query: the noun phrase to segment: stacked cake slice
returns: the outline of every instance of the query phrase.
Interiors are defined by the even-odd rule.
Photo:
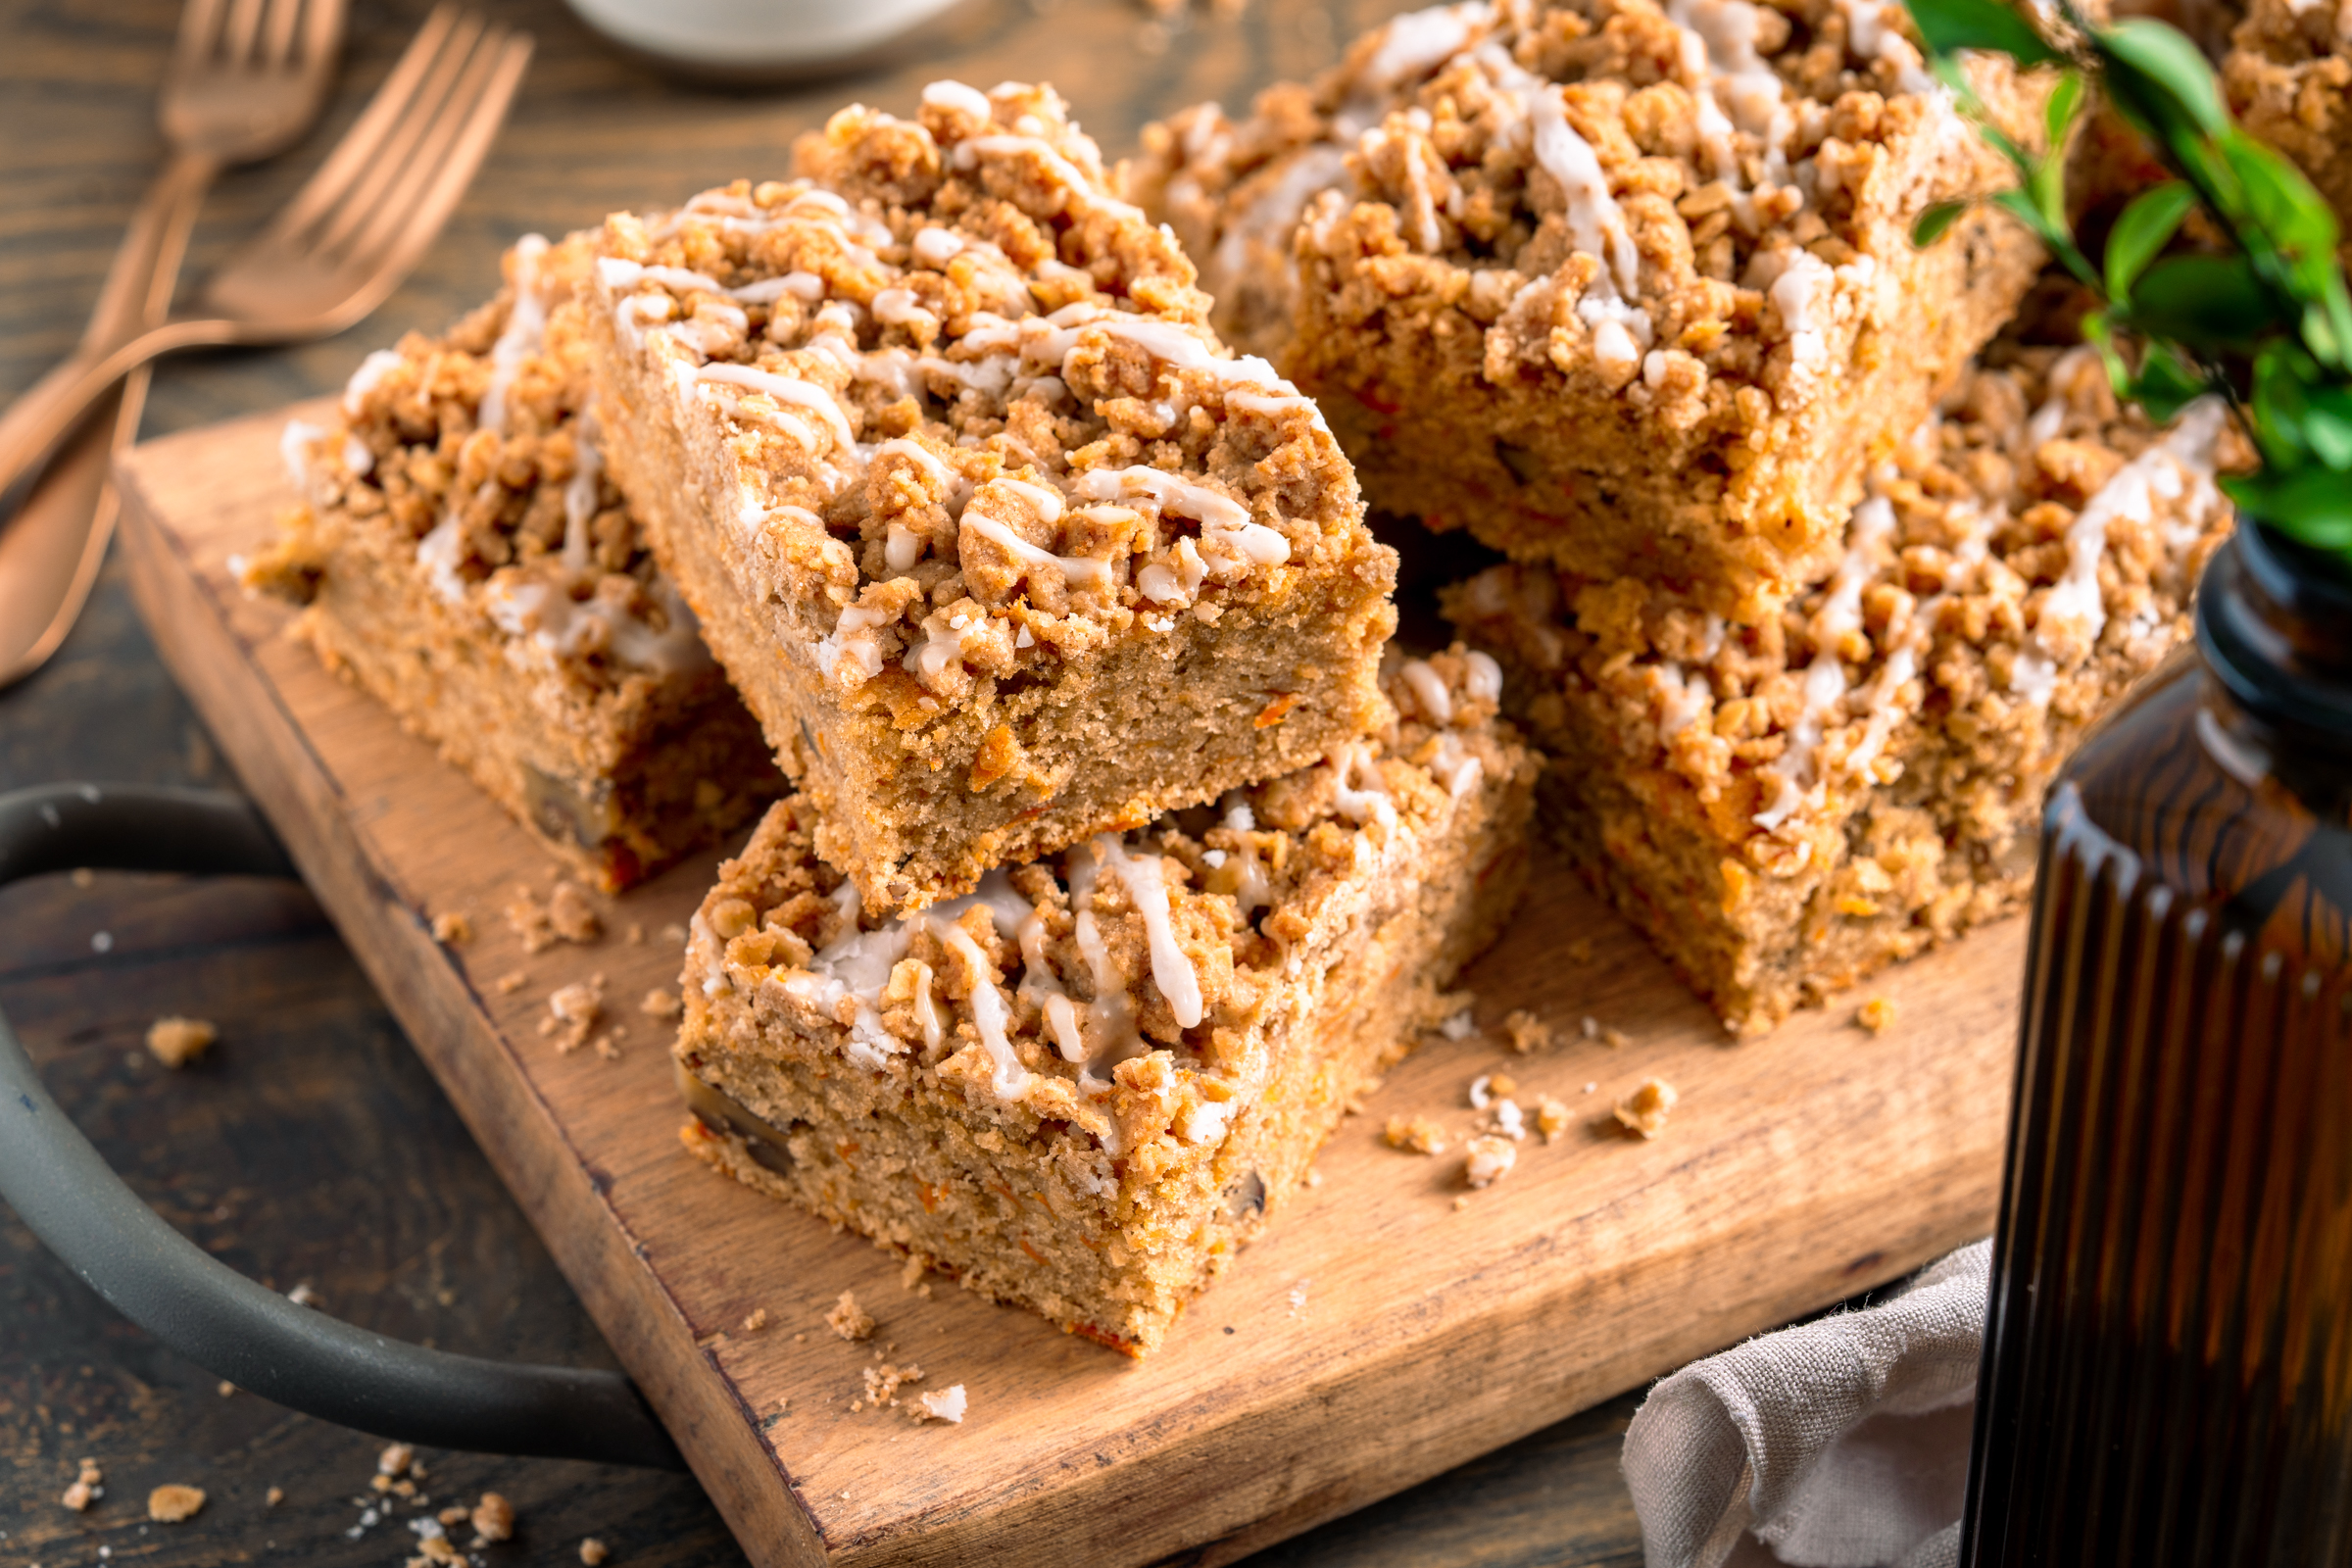
[[[693,922],[678,1064],[700,1117],[687,1142],[721,1167],[1095,1339],[1142,1352],[1290,1188],[1348,1099],[1411,1032],[1515,894],[1535,765],[1496,716],[1500,672],[1488,656],[1457,652],[1382,670],[1396,558],[1367,533],[1351,468],[1314,407],[1263,362],[1227,353],[1175,242],[1105,188],[1097,152],[1045,88],[938,83],[912,121],[853,108],[799,147],[795,179],[708,191],[670,214],[611,220],[597,270],[593,325],[607,463],[801,794],[775,808]]]
[[[1469,532],[1512,559],[1448,596],[1455,622],[1513,671],[1513,705],[1551,755],[1546,813],[1578,862],[1740,1034],[1769,1029],[1791,1009],[2021,900],[2040,788],[2089,719],[2183,635],[2194,574],[2229,519],[2211,478],[2222,416],[2199,407],[2167,434],[2118,413],[2095,359],[2014,342],[1972,362],[2017,314],[2040,264],[2034,242],[1983,203],[1923,249],[1909,236],[1926,208],[2005,185],[2008,172],[1923,69],[1900,8],[1874,0],[1484,0],[1406,15],[1363,40],[1316,86],[1275,88],[1239,123],[1206,105],[1151,131],[1125,185],[1206,258],[1221,321],[1321,399],[1377,506]],[[2048,79],[1976,59],[1971,83],[2012,135],[2031,140]]]
[[[584,284],[593,261],[592,235],[551,247],[534,236],[509,253],[509,286],[439,340],[413,334],[395,350],[370,355],[352,378],[332,425],[290,424],[282,445],[300,503],[272,545],[240,565],[245,584],[308,606],[298,627],[322,660],[381,701],[567,861],[614,892],[734,830],[777,794],[780,781],[744,708],[701,643],[693,617],[646,549],[637,521],[603,467],[590,399]]]

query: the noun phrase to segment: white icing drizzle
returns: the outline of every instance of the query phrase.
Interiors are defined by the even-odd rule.
[[[798,378],[734,364],[703,365],[697,373],[702,382],[731,385],[765,394],[778,402],[808,409],[824,418],[842,451],[854,453],[858,446],[847,416],[835,398],[822,387]]]
[[[959,113],[986,124],[993,118],[993,107],[987,95],[961,81],[943,79],[927,83],[921,91],[920,100],[926,106]]]
[[[1434,725],[1444,726],[1452,723],[1453,707],[1449,691],[1445,681],[1429,663],[1420,660],[1409,660],[1400,667],[1400,676],[1424,713]]]
[[[1005,1030],[1010,1018],[1001,992],[989,977],[987,959],[969,935],[959,926],[941,917],[933,917],[930,928],[943,945],[966,964],[970,987],[969,996],[975,1028],[982,1045],[995,1066],[990,1086],[1001,1099],[1014,1099],[1026,1088],[1031,1074],[1021,1061]]]
[[[1778,828],[1808,800],[1807,783],[1813,783],[1815,757],[1829,712],[1845,695],[1849,684],[1838,649],[1847,634],[1861,626],[1860,596],[1873,568],[1872,548],[1893,531],[1893,508],[1884,497],[1872,496],[1857,507],[1849,523],[1849,545],[1810,631],[1815,653],[1803,679],[1801,711],[1787,732],[1784,752],[1764,767],[1778,781],[1775,799],[1752,819],[1768,832]]]
[[[1470,700],[1499,703],[1502,690],[1502,674],[1498,662],[1485,652],[1472,650],[1466,656],[1466,670],[1463,682],[1463,695]]]
[[[1072,586],[1093,586],[1109,581],[1110,567],[1107,562],[1091,558],[1059,556],[1034,545],[1014,534],[1006,524],[968,508],[961,518],[961,524],[1001,547],[1028,566],[1053,568],[1060,571]],[[1050,522],[1059,512],[1058,497],[1054,512],[1046,517]],[[992,484],[1010,485],[1019,481],[996,480]],[[1021,490],[1038,490],[1042,487],[1023,484]]]
[[[821,675],[833,680],[838,670],[841,683],[853,690],[881,673],[882,660],[875,632],[896,618],[882,611],[854,606],[841,611],[833,631],[815,645],[814,656]]]
[[[299,419],[290,419],[280,433],[279,452],[289,482],[298,494],[308,500],[311,487],[311,451],[327,433],[320,426]]]
[[[566,523],[563,557],[565,566],[575,575],[588,570],[590,547],[589,526],[597,512],[602,459],[598,439],[600,429],[592,407],[583,409],[572,424],[575,452],[575,467],[565,486],[564,498]]]
[[[342,450],[342,461],[347,471],[355,476],[365,476],[372,470],[374,459],[371,449],[355,433],[347,432]]]
[[[1363,742],[1351,742],[1333,755],[1330,762],[1335,774],[1333,808],[1359,826],[1376,820],[1386,829],[1394,829],[1396,822],[1396,808],[1386,790],[1375,760]],[[1360,788],[1354,781],[1358,774],[1368,775],[1368,782]]]
[[[1290,543],[1277,529],[1251,520],[1246,508],[1217,490],[1154,468],[1137,466],[1116,469],[1092,469],[1077,475],[1071,488],[1084,499],[1109,503],[1140,494],[1152,497],[1161,509],[1192,516],[1201,523],[1203,543],[1218,547],[1211,553],[1231,559],[1237,575],[1244,563],[1266,566],[1288,562]]]
[[[1463,745],[1458,735],[1449,731],[1441,737],[1431,763],[1431,771],[1446,785],[1450,799],[1457,802],[1478,784],[1483,775],[1483,761]]]
[[[539,286],[539,265],[549,245],[543,236],[533,233],[522,236],[514,247],[514,299],[506,325],[490,351],[491,373],[479,406],[477,427],[502,434],[505,428],[506,398],[523,362],[544,351],[547,304]]]
[[[1167,1003],[1178,1025],[1188,1029],[1198,1024],[1203,1015],[1203,1003],[1198,973],[1176,940],[1160,858],[1155,852],[1130,857],[1116,838],[1102,834],[1094,841],[1096,852],[1123,881],[1136,911],[1145,920],[1153,983]]]
[[[870,308],[875,319],[885,324],[905,325],[914,330],[918,337],[936,336],[942,324],[937,314],[922,306],[913,290],[904,287],[891,287],[876,292]],[[925,234],[942,231],[924,230]]]
[[[347,383],[343,399],[343,409],[347,416],[357,418],[363,411],[364,400],[381,381],[384,376],[403,363],[403,357],[393,350],[376,350],[366,356]]]

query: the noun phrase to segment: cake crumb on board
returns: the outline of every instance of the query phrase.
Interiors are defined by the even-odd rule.
[[[592,1537],[581,1540],[578,1550],[580,1561],[591,1568],[606,1562],[610,1554],[609,1549],[601,1540]]]
[[[938,1392],[928,1392],[917,1395],[909,1415],[919,1424],[928,1421],[949,1424],[961,1424],[968,1408],[965,1387],[959,1383]]]
[[[1426,1155],[1435,1155],[1443,1152],[1448,1145],[1444,1127],[1428,1116],[1390,1116],[1382,1137],[1392,1148]]]
[[[204,1507],[207,1494],[201,1489],[180,1484],[166,1484],[153,1489],[149,1495],[147,1507],[149,1518],[157,1522],[177,1523],[191,1518]]]
[[[755,1309],[743,1319],[740,1326],[741,1331],[747,1335],[760,1333],[768,1326],[769,1315],[765,1307],[760,1307]]]
[[[1568,1108],[1564,1102],[1548,1096],[1538,1096],[1535,1127],[1546,1145],[1553,1143],[1570,1122]]]
[[[1663,1131],[1669,1113],[1679,1098],[1677,1091],[1663,1079],[1651,1078],[1617,1102],[1614,1111],[1616,1119],[1624,1128],[1645,1140],[1654,1139]]]
[[[591,1033],[602,1016],[606,979],[600,971],[587,979],[563,986],[551,993],[547,1000],[549,1015],[540,1022],[539,1033],[544,1037],[553,1036],[559,1054],[568,1054],[586,1044]]]
[[[474,1545],[510,1540],[516,1522],[514,1507],[501,1494],[485,1491],[467,1517],[474,1532]]]
[[[639,1010],[647,1016],[662,1020],[676,1019],[683,1013],[683,1004],[676,993],[662,988],[655,988],[646,992],[639,1005]]]
[[[275,1486],[271,1486],[267,1491],[264,1497],[265,1507],[274,1508],[284,1500],[285,1494],[282,1488]]]
[[[548,921],[558,938],[576,945],[587,945],[601,937],[603,928],[600,916],[586,892],[578,885],[569,881],[560,881],[551,889],[547,906]]]
[[[1873,1035],[1883,1034],[1895,1020],[1897,1010],[1895,1002],[1884,996],[1875,996],[1866,1000],[1858,1006],[1855,1016],[1856,1024]]]
[[[1512,1051],[1522,1055],[1531,1054],[1551,1045],[1554,1037],[1551,1026],[1527,1009],[1515,1009],[1504,1018],[1504,1030]]]
[[[848,1342],[860,1342],[870,1338],[875,1328],[875,1320],[857,1300],[853,1292],[844,1291],[833,1308],[826,1312],[824,1320],[836,1335]]]
[[[503,995],[511,995],[522,989],[528,982],[527,972],[516,970],[500,975],[493,983],[496,990]]]
[[[471,941],[474,933],[470,917],[464,910],[444,910],[432,916],[431,933],[435,942],[445,946],[462,946]]]
[[[202,1058],[219,1038],[216,1026],[207,1020],[176,1016],[165,1016],[157,1019],[150,1025],[145,1038],[146,1050],[163,1065],[175,1069],[187,1066]]]
[[[1508,1137],[1496,1135],[1479,1135],[1468,1140],[1465,1147],[1464,1178],[1472,1188],[1483,1189],[1499,1180],[1511,1170],[1517,1158],[1516,1143]]]

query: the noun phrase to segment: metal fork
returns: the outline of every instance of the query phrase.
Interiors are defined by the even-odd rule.
[[[188,0],[159,96],[158,121],[170,146],[170,158],[136,210],[101,289],[78,352],[101,356],[166,319],[191,228],[206,192],[222,168],[270,157],[289,146],[315,122],[325,101],[341,47],[345,0]],[[43,473],[0,537],[0,688],[38,668],[62,642],[80,612],[112,534],[116,504],[109,479],[112,453],[135,439],[148,382],[143,368],[128,375],[111,410],[101,409]]]
[[[0,494],[38,466],[99,398],[126,373],[166,353],[196,347],[276,344],[330,334],[366,316],[404,279],[442,228],[496,135],[530,59],[530,36],[445,6],[435,11],[376,96],[323,165],[267,229],[237,252],[199,293],[199,314],[148,330],[110,354],[75,357],[49,374],[0,419]]]

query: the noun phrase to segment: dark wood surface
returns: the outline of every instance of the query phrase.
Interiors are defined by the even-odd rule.
[[[596,1330],[313,902],[289,886],[98,877],[85,886],[58,877],[0,893],[0,1000],[65,1105],[146,1198],[225,1261],[283,1288],[307,1280],[333,1312],[384,1332],[477,1353],[610,1365]],[[896,70],[788,92],[715,95],[677,88],[608,54],[554,4],[490,6],[536,30],[542,53],[510,130],[441,246],[384,312],[341,340],[279,354],[219,357],[166,368],[151,402],[149,432],[178,428],[336,386],[362,352],[444,319],[487,292],[495,251],[517,231],[591,222],[606,209],[773,166],[791,135],[859,95],[902,108],[921,79],[1010,51],[1060,82],[1114,156],[1152,115],[1204,95],[1239,101],[1258,82],[1324,64],[1346,36],[1395,4],[1256,0],[1239,19],[1199,15],[1171,29],[1119,0],[972,0]],[[0,1564],[160,1563],[398,1563],[414,1539],[381,1525],[351,1539],[377,1444],[215,1388],[215,1381],[114,1316],[0,1210]],[[177,10],[172,4],[15,4],[0,13],[0,393],[14,393],[70,345],[158,150],[150,104]],[[1263,1554],[1265,1564],[1638,1563],[1638,1538],[1616,1470],[1616,1444],[1633,1401],[1621,1399]],[[157,659],[112,564],[84,621],[51,667],[0,699],[0,788],[66,777],[233,784]],[[742,1560],[692,1482],[579,1465],[434,1454],[427,1489],[443,1500],[497,1489],[516,1503],[523,1527],[494,1562],[570,1562],[587,1534],[611,1544],[616,1562],[688,1565]],[[297,183],[324,142],[317,138],[285,161],[227,179],[209,206],[193,269],[217,259]],[[348,69],[324,135],[349,120],[424,8],[360,5]],[[167,1075],[138,1049],[148,1020],[172,1010],[214,1018],[223,1043],[203,1068]],[[145,1492],[168,1480],[206,1487],[212,1501],[190,1525],[146,1525]],[[107,1496],[81,1516],[56,1502],[83,1453],[106,1466]]]

